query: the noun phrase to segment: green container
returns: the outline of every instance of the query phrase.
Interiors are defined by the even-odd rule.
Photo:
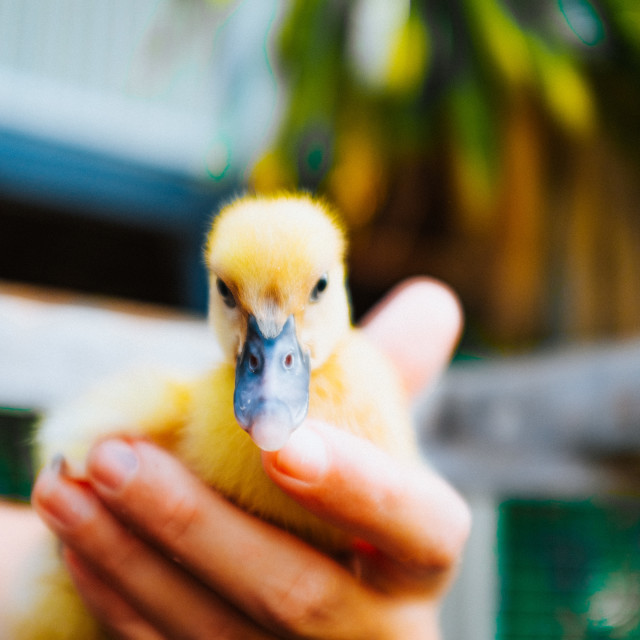
[[[12,499],[25,501],[29,499],[34,476],[34,472],[30,445],[34,427],[38,419],[38,414],[30,410],[6,408],[0,408],[0,496]]]
[[[568,502],[512,500],[500,505],[498,548],[500,583],[500,596],[497,633],[498,640],[569,640],[640,639],[640,497],[621,500]]]

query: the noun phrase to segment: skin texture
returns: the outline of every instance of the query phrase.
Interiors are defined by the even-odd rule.
[[[39,476],[32,501],[40,516],[64,543],[63,554],[75,582],[91,611],[116,637],[137,640],[192,638],[301,638],[386,639],[439,638],[437,611],[460,559],[469,528],[469,513],[462,499],[434,471],[421,467],[407,469],[367,442],[324,423],[311,423],[308,429],[297,431],[282,450],[263,454],[264,469],[279,486],[310,511],[358,538],[351,556],[339,562],[315,550],[303,542],[235,508],[189,473],[175,458],[145,440],[108,439],[94,447],[88,461],[89,483],[78,484],[50,467]],[[443,285],[427,280],[413,280],[390,294],[365,322],[365,329],[397,365],[408,393],[415,394],[434,380],[446,365],[460,333],[461,315],[456,299]],[[36,524],[23,512],[21,526],[35,535]],[[21,545],[17,543],[12,557],[20,556]]]

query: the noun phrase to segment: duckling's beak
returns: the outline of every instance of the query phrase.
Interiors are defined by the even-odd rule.
[[[308,410],[310,369],[309,355],[302,350],[296,337],[294,317],[290,315],[278,336],[267,339],[262,333],[254,316],[248,318],[247,336],[236,366],[234,400],[234,412],[239,423],[250,435],[259,448],[268,451],[274,451],[283,447],[291,434],[305,418]]]

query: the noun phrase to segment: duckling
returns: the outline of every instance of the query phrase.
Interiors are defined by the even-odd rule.
[[[155,372],[122,377],[91,392],[72,405],[52,414],[39,429],[38,442],[42,460],[63,454],[69,473],[81,477],[87,451],[98,438],[120,434],[146,436],[175,453],[198,476],[243,509],[292,532],[328,553],[340,553],[351,546],[348,536],[305,510],[272,483],[261,465],[261,452],[282,449],[295,429],[305,428],[305,417],[328,422],[369,440],[401,459],[416,460],[417,451],[407,403],[395,372],[382,356],[351,323],[345,271],[346,235],[336,213],[328,205],[303,194],[286,194],[272,197],[246,196],[229,203],[214,219],[205,244],[205,258],[210,280],[209,321],[222,349],[222,361],[196,380],[177,379]],[[74,593],[70,628],[54,615],[55,628],[47,628],[42,609],[55,609],[57,601],[69,600],[70,582],[60,562],[51,558],[47,592],[37,589],[38,597],[16,628],[16,640],[102,638],[88,619]]]

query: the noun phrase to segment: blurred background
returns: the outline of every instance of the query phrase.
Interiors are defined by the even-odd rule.
[[[461,576],[444,613],[450,638],[640,638],[640,503],[638,495],[640,421],[640,4],[631,0],[0,0],[0,339],[0,449],[7,450],[34,416],[94,373],[115,365],[114,346],[166,350],[166,313],[186,313],[192,352],[204,343],[197,318],[206,312],[206,276],[201,263],[202,236],[217,207],[237,192],[302,188],[328,198],[344,213],[351,237],[350,282],[356,319],[402,278],[424,273],[442,279],[459,292],[467,323],[456,361],[436,394],[427,395],[416,409],[427,454],[470,499],[477,522]],[[161,305],[161,328],[111,315],[113,300]],[[29,493],[15,458],[5,460],[6,493]],[[79,315],[68,310],[83,295]]]

